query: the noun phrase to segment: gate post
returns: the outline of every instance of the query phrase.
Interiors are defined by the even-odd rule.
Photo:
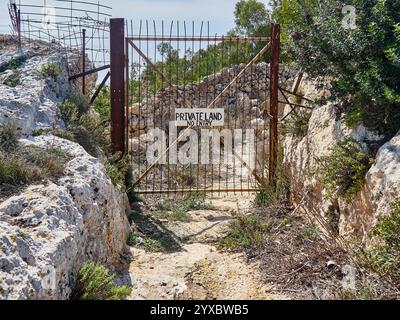
[[[277,172],[278,146],[278,104],[279,98],[278,94],[279,69],[280,41],[280,24],[272,24],[271,44],[270,59],[270,123],[269,160],[269,183],[271,187],[276,188],[277,180]]]
[[[124,18],[112,18],[110,21],[110,70],[111,74],[110,87],[111,111],[111,132],[112,148],[113,152],[125,152],[125,81],[124,77],[125,63],[125,47]]]

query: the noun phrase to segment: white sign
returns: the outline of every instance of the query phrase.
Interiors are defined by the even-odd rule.
[[[224,126],[224,108],[215,108],[211,109],[201,108],[180,108],[175,110],[175,125],[178,127],[187,127],[191,126],[202,127],[213,127]]]

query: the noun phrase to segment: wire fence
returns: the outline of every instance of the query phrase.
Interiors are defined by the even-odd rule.
[[[29,45],[35,42],[39,42],[50,47],[63,49],[66,52],[71,52],[75,53],[80,52],[85,48],[85,53],[91,63],[97,66],[109,63],[109,19],[111,16],[112,7],[104,4],[100,1],[90,0],[83,1],[73,0],[31,0],[27,1],[19,0],[10,0],[9,7],[11,22],[11,27],[15,35],[19,35],[23,44]]]

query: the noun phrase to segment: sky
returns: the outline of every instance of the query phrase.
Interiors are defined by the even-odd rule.
[[[143,20],[154,20],[159,21],[164,20],[167,22],[173,20],[187,21],[188,22],[193,20],[199,24],[201,21],[210,22],[210,29],[212,34],[223,34],[230,30],[234,24],[233,12],[235,4],[238,0],[112,0],[100,0],[101,3],[113,7],[113,17],[122,17],[136,21]],[[9,33],[9,20],[7,6],[8,0],[0,0],[0,33]],[[30,4],[42,4],[44,0],[16,0]]]

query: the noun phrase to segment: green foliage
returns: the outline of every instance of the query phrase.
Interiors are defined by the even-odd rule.
[[[93,118],[87,115],[80,116],[79,125],[88,131],[94,146],[98,146],[106,156],[110,156],[111,151],[111,147],[110,132],[108,127],[106,123]],[[80,141],[79,139],[78,137],[78,141]]]
[[[393,205],[392,213],[390,216],[381,218],[372,231],[371,236],[377,237],[379,242],[368,253],[368,264],[370,268],[382,274],[390,274],[391,278],[400,286],[400,200],[397,200]]]
[[[205,203],[205,193],[193,193],[191,194],[185,195],[183,199],[178,200],[174,200],[168,199],[157,203],[156,207],[158,211],[152,213],[158,218],[163,219],[167,219],[171,221],[177,221],[188,222],[192,219],[188,212],[191,210],[205,210],[210,208],[210,205]]]
[[[65,99],[63,103],[58,106],[59,116],[64,122],[68,126],[73,126],[82,123],[82,121],[86,121],[87,116],[85,115],[88,111],[90,107],[89,99],[84,95],[80,93],[75,93],[70,95],[67,99]]]
[[[6,78],[3,82],[3,84],[13,88],[21,84],[21,80],[20,75],[18,72],[14,72]]]
[[[22,66],[27,60],[27,57],[25,56],[19,56],[11,59],[11,60],[0,65],[0,73],[4,72],[8,70],[15,70]]]
[[[330,155],[320,159],[322,168],[321,177],[322,181],[326,187],[329,196],[335,196],[344,197],[347,202],[351,202],[353,195],[357,193],[363,185],[366,173],[371,165],[371,161],[368,152],[363,151],[359,143],[351,139],[344,139],[337,144],[331,151]]]
[[[153,252],[161,252],[164,250],[165,246],[169,246],[168,244],[166,245],[163,241],[163,239],[158,238],[154,238],[145,236],[144,238],[139,237],[136,233],[132,232],[129,237],[128,240],[128,245],[130,246],[134,246],[139,245],[143,246],[146,251]]]
[[[118,154],[112,154],[110,137],[108,125],[109,119],[101,120],[92,117],[87,114],[90,105],[86,97],[80,94],[73,94],[59,106],[59,116],[68,127],[64,129],[55,129],[53,133],[55,135],[78,143],[91,155],[95,157],[105,156],[106,160],[105,164],[106,172],[115,186],[119,186],[126,193],[132,202],[135,198],[132,187],[133,179],[129,159]]]
[[[56,63],[52,62],[47,62],[49,63],[44,64],[37,72],[39,76],[43,79],[51,78],[55,81],[56,81],[58,77],[62,75],[62,70]]]
[[[22,184],[30,183],[44,179],[48,179],[59,176],[64,169],[65,164],[70,158],[66,152],[58,148],[52,148],[44,149],[39,147],[29,146],[22,147],[18,147],[11,152],[7,152],[7,154],[0,152],[0,184],[2,191],[4,186],[18,186]]]
[[[399,56],[400,48],[400,1],[353,0],[347,1],[327,0],[322,3],[318,1],[295,0],[275,1],[274,10],[274,15],[278,21],[282,23],[285,34],[290,36],[284,48],[290,59],[294,62],[312,78],[324,77],[331,79],[330,96],[326,99],[320,99],[319,103],[325,103],[329,100],[335,104],[338,111],[346,116],[348,124],[355,124],[362,123],[372,130],[391,138],[400,128],[400,84],[398,80],[400,72],[400,60]],[[356,9],[356,29],[347,29],[342,27],[343,14],[342,9],[345,5],[353,5]]]
[[[300,229],[297,235],[296,234],[296,239],[300,241],[308,240],[312,241],[317,239],[320,233],[319,227],[315,224],[314,223],[310,223],[303,226],[301,230]]]
[[[130,236],[127,243],[131,246],[139,246],[144,248],[145,250],[153,252],[175,252],[181,249],[180,243],[177,241],[176,236],[165,228],[154,222],[153,218],[139,211],[133,210],[129,216],[129,221],[133,223],[137,227],[137,231],[133,231]]]
[[[87,113],[90,108],[90,101],[89,97],[78,92],[77,92],[70,94],[66,101],[68,101],[73,104],[76,108],[78,113],[78,116],[81,117]]]
[[[115,283],[115,274],[110,274],[110,271],[105,267],[99,264],[96,264],[92,262],[86,262],[80,268],[73,293],[71,299],[76,300],[125,300],[131,293],[131,289],[126,286],[117,286]]]
[[[262,2],[254,0],[242,0],[236,3],[234,15],[235,17],[236,31],[240,34],[248,36],[267,36],[270,32],[270,14],[266,8],[265,4]]]
[[[281,125],[281,132],[284,136],[285,135],[289,134],[297,137],[302,138],[306,136],[308,131],[309,122],[312,113],[308,111],[302,111],[300,112],[292,113]]]
[[[58,109],[59,117],[64,122],[66,126],[68,126],[77,122],[78,118],[78,111],[76,105],[67,99],[62,104],[58,105]]]
[[[283,158],[284,152],[283,145],[279,145],[278,150],[278,155],[276,173],[276,186],[270,186],[268,177],[264,177],[263,180],[258,182],[258,188],[261,190],[257,192],[254,200],[254,204],[259,207],[272,207],[281,202],[287,200],[289,188],[289,180],[283,166]],[[266,162],[265,167],[269,166]]]
[[[6,122],[0,125],[0,149],[5,152],[10,152],[15,150],[18,146],[18,141],[21,136],[21,132],[20,131],[14,123],[10,122]]]
[[[220,246],[225,249],[229,250],[246,249],[260,247],[263,245],[266,238],[265,235],[266,232],[270,231],[270,224],[269,224],[265,214],[257,214],[259,213],[247,215],[237,214],[234,217],[237,219],[231,223],[230,230],[228,234],[224,238],[220,240]]]
[[[6,191],[2,189],[11,186],[16,186],[30,182],[36,181],[42,178],[42,174],[39,168],[29,165],[25,160],[15,156],[7,156],[1,153],[0,154],[0,191]]]

